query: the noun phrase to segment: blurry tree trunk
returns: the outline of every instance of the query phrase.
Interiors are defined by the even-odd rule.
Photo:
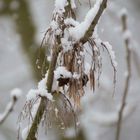
[[[13,1],[14,0],[4,0],[4,6],[2,10],[0,12],[0,16],[7,15],[12,17],[15,21],[17,31],[20,35],[22,44],[22,48],[24,51],[27,57],[28,58],[31,65],[34,78],[34,79],[38,81],[39,80],[42,78],[41,72],[40,71],[35,64],[36,64],[37,55],[38,45],[35,40],[35,35],[36,31],[35,26],[32,20],[32,15],[30,13],[28,4],[26,0],[20,0],[16,2],[20,5],[18,7],[14,9],[10,8],[10,6]],[[41,52],[40,59],[40,64],[41,66],[44,61],[45,57],[44,48],[39,52]],[[46,70],[45,66],[43,71],[47,71]]]

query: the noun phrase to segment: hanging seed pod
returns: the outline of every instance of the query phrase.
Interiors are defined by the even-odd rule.
[[[93,91],[95,90],[95,77],[94,70],[92,69],[90,69],[90,88],[94,90]]]

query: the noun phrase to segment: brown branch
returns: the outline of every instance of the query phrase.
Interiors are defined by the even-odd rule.
[[[119,140],[120,139],[120,135],[122,123],[123,112],[125,107],[126,101],[128,94],[129,87],[130,83],[131,73],[131,49],[130,51],[129,45],[130,39],[126,37],[124,40],[126,51],[126,59],[127,69],[127,73],[126,77],[125,86],[123,94],[122,100],[121,104],[122,103],[119,111],[118,118],[117,128],[116,135],[116,140]],[[127,15],[125,14],[123,14],[121,18],[122,22],[123,30],[124,34],[127,30]]]
[[[107,6],[107,0],[102,0],[102,2],[98,11],[95,17],[91,23],[91,24],[88,29],[85,33],[85,35],[80,39],[80,43],[81,41],[83,44],[87,42],[88,40],[92,35],[94,31],[95,27],[97,24],[104,10]]]
[[[31,126],[27,137],[26,140],[34,140],[38,139],[36,137],[36,133],[38,129],[38,127],[40,123],[46,107],[46,99],[42,98],[41,97],[41,101],[36,114],[32,124]],[[51,62],[49,66],[48,75],[47,84],[46,82],[48,92],[50,92],[51,94],[53,80],[54,72],[56,65],[57,59],[61,45],[60,38],[60,36],[57,37],[56,45],[53,51]],[[96,25],[98,22],[98,21],[106,6],[107,0],[103,0],[103,2],[102,2],[99,10],[92,23],[91,24],[91,25],[87,31],[84,36],[80,41],[83,43],[86,43],[84,42],[88,41],[89,37],[91,37],[92,34]],[[69,16],[68,12],[72,10],[71,8],[70,1],[68,0],[69,5],[65,7],[65,14],[64,12],[65,17]],[[73,17],[74,15],[71,11],[72,15]]]
[[[16,96],[12,96],[11,100],[7,105],[6,109],[5,110],[1,115],[0,113],[0,125],[4,122],[13,110],[14,107],[16,103],[18,98]]]
[[[56,66],[58,55],[61,48],[61,45],[60,36],[57,36],[56,39],[56,45],[53,49],[51,61],[49,65],[48,74],[47,82],[46,84],[48,92],[51,93],[52,89],[53,79],[54,75],[54,71]],[[38,128],[39,125],[43,116],[46,106],[46,98],[44,98],[42,97],[36,114],[32,124],[31,126],[27,137],[26,140],[37,140],[36,135]],[[63,14],[66,16],[68,16],[68,13],[67,12],[72,11],[71,8],[70,1],[68,0],[68,4],[69,3],[67,7],[65,7],[65,12]],[[69,8],[69,11],[68,10]]]
[[[140,55],[139,57],[138,53],[136,49],[134,49],[131,51],[132,57],[132,59],[136,68],[137,73],[140,78],[140,61],[139,63]]]
[[[90,9],[92,7],[91,2],[91,0],[88,0],[89,2]]]
[[[26,140],[36,140],[36,136],[35,136],[39,125],[41,121],[42,117],[44,113],[44,111],[46,107],[46,98],[43,98],[42,96],[40,103],[40,104],[37,111],[36,115],[34,119],[31,127]],[[47,83],[47,88],[48,92],[50,92],[51,94],[53,80],[54,72],[56,64],[59,51],[59,48],[58,50],[56,46],[56,49],[53,50],[52,58],[51,62],[49,66],[48,76]]]

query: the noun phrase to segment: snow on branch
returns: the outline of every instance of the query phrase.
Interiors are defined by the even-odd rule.
[[[0,115],[0,124],[2,124],[7,118],[13,110],[18,99],[20,98],[21,94],[21,90],[17,88],[16,88],[12,90],[11,93],[11,100],[10,101],[7,105],[4,112],[1,114]]]
[[[114,69],[116,69],[117,65],[117,63],[115,59],[116,59],[115,56],[115,52],[114,52],[112,47],[109,42],[102,42],[101,44],[106,48],[110,56],[112,65],[113,65]]]
[[[33,89],[29,90],[28,94],[26,96],[26,100],[29,101],[30,101],[36,98],[37,97],[44,97],[51,101],[53,101],[53,95],[52,97],[51,93],[49,93],[46,89],[47,75],[47,73],[44,78],[38,83],[38,88],[37,89]]]
[[[107,0],[98,0],[95,5],[88,13],[84,21],[80,23],[75,20],[75,16],[74,9],[75,5],[74,0],[55,0],[55,7],[51,24],[46,32],[41,44],[41,48],[45,42],[44,48],[48,50],[46,55],[49,55],[51,59],[50,60],[49,67],[47,73],[43,79],[38,83],[38,88],[30,90],[27,96],[27,101],[24,108],[23,114],[26,113],[25,118],[29,118],[30,122],[25,130],[28,130],[26,137],[25,136],[26,140],[37,140],[37,135],[38,127],[42,120],[50,121],[52,119],[44,118],[50,113],[57,109],[58,113],[57,114],[57,118],[58,116],[64,125],[66,120],[67,116],[63,116],[64,112],[67,112],[73,114],[75,113],[69,108],[76,107],[80,107],[80,98],[84,95],[85,91],[85,87],[90,84],[92,92],[93,90],[94,92],[96,71],[101,68],[100,50],[95,42],[94,38],[90,38],[99,19],[101,15],[106,7]],[[91,57],[91,61],[89,61],[89,66],[85,65],[87,64],[85,57],[87,53]],[[83,47],[85,42],[88,42],[89,46],[89,50]],[[34,114],[32,110],[36,103],[39,103]],[[72,100],[72,107],[70,107],[69,103],[69,99]],[[61,95],[68,95],[68,100],[67,100]],[[77,33],[79,38],[75,37],[75,33]],[[60,105],[64,106],[64,109],[60,108]],[[85,32],[80,33],[77,31],[81,31],[82,30]],[[54,99],[52,103],[50,99]],[[73,36],[71,33],[74,32]],[[54,85],[56,86],[54,89]]]
[[[65,11],[65,7],[67,4],[67,0],[56,0],[55,3],[55,8],[57,11],[62,10],[64,12]]]
[[[57,61],[61,46],[61,38],[63,37],[63,33],[65,29],[64,23],[64,19],[70,17],[73,15],[73,11],[72,7],[73,5],[74,7],[74,0],[72,6],[71,4],[69,0],[56,0],[55,3],[55,9],[53,13],[53,16],[52,23],[50,26],[50,27],[45,34],[45,35],[42,41],[41,46],[42,48],[42,44],[45,42],[47,42],[47,46],[49,46],[51,51],[50,50],[51,59],[48,70],[48,73],[46,77],[43,82],[43,85],[38,84],[38,88],[40,88],[40,86],[44,88],[45,86],[45,91],[41,92],[41,99],[37,108],[36,107],[36,112],[31,122],[30,127],[28,131],[28,133],[26,137],[26,140],[35,140],[37,139],[36,136],[38,129],[38,127],[44,116],[43,116],[45,111],[46,112],[48,111],[46,105],[48,105],[49,102],[50,104],[49,100],[45,98],[44,99],[44,95],[46,98],[46,92],[47,94],[47,98],[48,98],[48,94],[50,99],[50,92],[52,95],[52,90],[54,75],[54,71],[56,67]],[[34,105],[31,101],[31,106]],[[29,112],[27,113],[30,113],[30,109]],[[32,98],[32,93],[31,96]],[[42,95],[43,93],[43,97]],[[44,94],[45,93],[45,96]],[[30,96],[29,97],[30,99]]]
[[[91,37],[93,33],[94,29],[98,22],[100,17],[102,14],[105,8],[106,8],[107,0],[97,0],[94,6],[87,14],[85,18],[85,20],[75,27],[74,27],[70,29],[70,33],[72,37],[75,41],[81,41],[83,44],[88,41],[89,37]]]

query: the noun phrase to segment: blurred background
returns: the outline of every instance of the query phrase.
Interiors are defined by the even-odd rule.
[[[22,98],[18,102],[13,113],[11,113],[7,120],[0,126],[0,140],[15,140],[17,136],[17,120],[19,113],[20,113],[25,102],[25,97],[29,89],[36,87],[37,83],[41,78],[41,71],[37,68],[36,64],[37,54],[41,41],[46,30],[51,20],[52,12],[54,8],[54,0],[0,0],[0,111],[2,113],[10,99],[10,91],[14,88],[21,88],[23,92]],[[139,47],[140,41],[140,0],[108,0],[108,7],[106,11],[102,17],[99,24],[98,31],[100,38],[105,41],[109,41],[112,45],[116,53],[116,58],[118,63],[117,72],[117,81],[115,97],[114,98],[115,102],[119,102],[121,99],[121,94],[123,90],[125,77],[124,75],[126,66],[125,65],[125,51],[123,45],[123,40],[121,34],[121,24],[119,16],[119,12],[125,7],[128,11],[128,27],[132,35],[131,40],[132,54],[133,52],[132,61],[132,66],[133,70],[129,95],[127,100],[132,103],[136,104],[136,109],[126,122],[125,121],[123,129],[125,133],[122,137],[123,139],[132,140],[139,140],[140,136],[140,108],[139,104],[140,100],[140,61],[139,63],[140,55]],[[103,71],[100,82],[101,82],[101,90],[108,93],[112,94],[113,83],[112,85],[113,77],[113,73],[110,64],[108,56],[104,53],[103,60]],[[81,5],[77,2],[77,7],[76,12],[79,22],[83,20],[86,13],[89,9],[89,0],[81,0]],[[44,55],[42,52],[42,63],[43,61]],[[91,0],[91,4],[93,5],[93,1],[95,0]]]

